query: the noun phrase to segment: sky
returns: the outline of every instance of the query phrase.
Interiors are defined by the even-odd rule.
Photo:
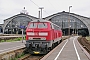
[[[0,24],[3,24],[3,20],[4,20],[15,15],[19,14],[24,8],[25,6],[25,8],[29,14],[30,15],[36,17],[38,17],[38,11],[40,10],[39,7],[43,7],[44,8],[42,12],[42,17],[46,17],[56,13],[64,11],[68,12],[69,10],[69,6],[73,6],[70,8],[70,12],[73,13],[83,16],[88,17],[90,17],[90,0],[0,0]]]

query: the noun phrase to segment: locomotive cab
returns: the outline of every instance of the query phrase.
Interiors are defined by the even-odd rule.
[[[36,40],[34,39],[39,40],[45,40],[49,38],[47,38],[48,34],[49,29],[50,31],[49,27],[50,27],[48,23],[49,22],[30,22],[27,29],[26,30],[26,40]]]

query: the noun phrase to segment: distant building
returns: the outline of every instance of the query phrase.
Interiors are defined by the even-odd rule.
[[[29,22],[35,19],[39,19],[37,18],[23,13],[19,13],[21,14],[18,14],[9,18],[4,20],[3,31],[3,33],[8,34],[21,34],[21,26],[25,27],[24,28],[24,34],[26,29],[26,28]]]
[[[71,33],[76,34],[82,35],[80,34],[89,35],[90,35],[90,18],[82,16],[72,13],[69,14],[69,12],[62,11],[64,12],[60,12],[52,15],[45,18],[43,19],[46,19],[60,26],[61,26],[63,33],[63,35],[68,35],[68,31],[70,27],[70,34],[73,34]],[[70,20],[70,25],[69,23]]]
[[[0,24],[0,33],[3,33],[3,24]]]
[[[85,35],[90,35],[90,25],[89,21],[90,23],[90,18],[82,16],[72,13],[68,14],[70,13],[64,11],[62,12],[61,12],[51,15],[47,17],[43,18],[44,19],[48,20],[60,26],[61,26],[62,32],[63,30],[63,35],[68,35],[68,31],[70,27],[70,34],[80,34],[78,35],[82,34],[83,30]],[[2,32],[8,34],[21,34],[21,30],[20,26],[24,26],[24,34],[26,29],[26,28],[29,22],[36,19],[40,19],[36,17],[33,17],[33,16],[26,14],[28,13],[23,12],[25,13],[22,12],[21,13],[11,17],[4,20],[4,24],[1,24],[0,27],[0,32]],[[69,23],[69,19],[70,21],[70,26]]]

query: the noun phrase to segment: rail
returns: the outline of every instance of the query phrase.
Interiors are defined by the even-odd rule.
[[[13,50],[6,52],[4,52],[0,54],[0,60],[7,60],[16,59],[14,58],[20,56],[23,52],[25,48],[26,47],[23,47],[15,50]]]
[[[44,56],[40,55],[33,55],[27,54],[23,57],[18,59],[19,60],[39,60],[45,56],[43,55]]]
[[[88,43],[88,41],[84,38],[83,37],[78,40],[79,42],[83,47],[84,48],[86,49],[89,54],[90,54],[90,43]]]
[[[14,40],[12,39],[23,37],[21,36],[0,36],[0,42],[3,42],[1,41],[5,42],[10,39]]]

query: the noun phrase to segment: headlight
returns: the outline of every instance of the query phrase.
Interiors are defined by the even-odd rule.
[[[33,38],[32,37],[28,37],[29,40],[33,40]]]
[[[40,31],[39,36],[48,36],[48,33],[46,32],[41,32]]]
[[[42,38],[40,39],[42,40],[46,40],[46,38],[44,37]]]
[[[34,32],[27,32],[27,35],[34,35]]]

